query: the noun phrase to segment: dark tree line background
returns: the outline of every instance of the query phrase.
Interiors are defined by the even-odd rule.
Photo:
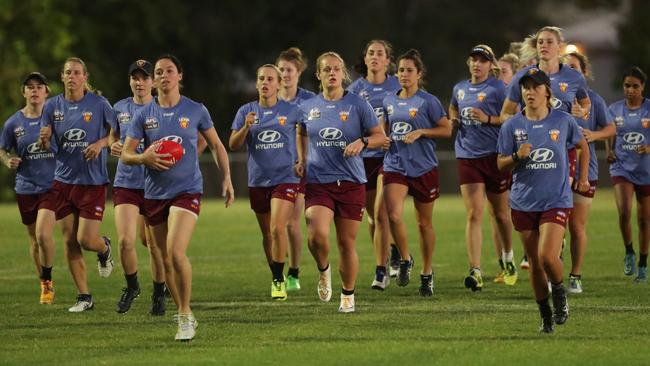
[[[396,56],[412,47],[420,50],[428,69],[426,88],[447,105],[453,84],[467,77],[466,57],[469,49],[477,43],[488,43],[499,56],[507,51],[510,42],[519,40],[549,22],[543,14],[538,14],[538,1],[427,1],[423,0],[325,1],[294,1],[230,0],[213,2],[165,0],[153,1],[99,0],[90,2],[57,0],[0,0],[0,124],[25,103],[19,91],[22,79],[29,71],[38,70],[50,78],[51,96],[62,92],[59,74],[64,60],[70,56],[82,57],[88,65],[91,83],[113,103],[129,95],[127,70],[130,63],[139,58],[154,59],[162,53],[174,53],[181,59],[185,68],[183,94],[207,105],[222,140],[228,137],[232,118],[240,105],[257,97],[254,88],[255,70],[259,65],[274,62],[280,51],[292,46],[299,46],[309,58],[309,67],[303,75],[302,85],[313,90],[317,89],[313,63],[320,53],[330,50],[338,51],[350,66],[359,61],[363,46],[373,38],[387,39],[394,45]],[[650,12],[650,2],[632,0],[630,14],[620,28],[620,56],[622,64],[635,63],[650,70],[650,23],[645,19]],[[0,172],[0,198],[11,198],[12,174],[3,168]],[[618,0],[576,1],[582,7],[617,7]],[[452,148],[447,141],[441,148]]]

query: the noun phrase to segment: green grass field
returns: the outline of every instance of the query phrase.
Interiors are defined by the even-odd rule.
[[[188,344],[173,341],[176,327],[172,321],[173,305],[169,303],[166,317],[149,316],[151,285],[146,248],[137,248],[141,265],[139,276],[144,291],[127,314],[120,315],[113,311],[124,281],[118,261],[110,279],[98,278],[94,253],[86,253],[89,282],[96,303],[93,311],[71,315],[66,310],[75,300],[75,290],[65,264],[61,239],[57,232],[57,254],[54,274],[57,302],[52,306],[38,305],[38,283],[28,253],[25,232],[14,204],[0,204],[0,364],[123,364],[214,364],[233,365],[312,364],[395,365],[436,364],[520,365],[533,364],[560,365],[647,365],[650,310],[650,290],[648,285],[633,285],[631,279],[622,275],[622,248],[612,192],[599,190],[587,229],[591,239],[584,268],[584,294],[570,296],[570,320],[549,336],[537,333],[538,314],[526,272],[520,270],[520,281],[513,287],[491,284],[497,269],[492,244],[487,240],[483,252],[483,271],[487,283],[482,293],[471,293],[462,284],[467,268],[464,240],[464,210],[459,196],[441,196],[433,212],[438,244],[434,255],[435,289],[434,298],[422,299],[417,292],[418,257],[411,285],[399,289],[393,282],[384,294],[369,289],[375,267],[365,223],[362,228],[357,245],[361,260],[356,299],[357,311],[352,314],[338,314],[338,285],[330,303],[321,303],[316,296],[316,268],[305,244],[301,275],[303,290],[282,304],[270,301],[270,273],[265,263],[256,222],[246,200],[239,200],[232,208],[224,209],[221,202],[206,200],[189,251],[194,271],[193,308],[200,325],[195,340]],[[108,204],[103,231],[115,238],[112,206]],[[417,245],[412,209],[407,209],[411,244]],[[521,243],[515,235],[515,254],[518,260],[522,253]],[[337,254],[334,246],[331,261],[336,269]],[[340,277],[333,272],[335,286]]]

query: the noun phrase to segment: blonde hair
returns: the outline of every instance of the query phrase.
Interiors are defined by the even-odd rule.
[[[349,83],[351,79],[350,80],[350,75],[345,63],[342,57],[337,53],[333,51],[325,52],[318,57],[316,61],[316,75],[317,77],[321,70],[321,64],[323,60],[327,57],[333,57],[337,59],[341,62],[344,75],[344,79],[342,80],[346,83]],[[319,84],[319,90],[322,90],[322,80]]]
[[[518,70],[519,64],[519,58],[516,54],[512,53],[506,53],[497,61],[499,61],[507,63],[510,65],[513,72],[514,74]]]
[[[563,35],[563,29],[555,26],[544,26],[535,33],[526,38],[523,45],[527,45],[536,50],[537,46],[538,38],[542,32],[549,32],[554,34],[559,44],[561,44],[565,42]]]
[[[75,57],[69,57],[65,60],[64,64],[63,69],[61,73],[63,74],[65,69],[65,64],[72,62],[79,64],[82,66],[84,73],[88,78],[90,74],[87,69],[87,67],[85,63],[81,58]],[[84,90],[92,92],[96,92],[96,90],[90,83],[87,77],[86,81],[83,86]]]
[[[265,64],[257,68],[256,76],[257,75],[259,75],[260,70],[264,68],[270,68],[274,70],[277,74],[278,78],[278,81],[280,81],[282,77],[281,76],[281,72],[279,68],[276,65],[272,64]]]
[[[484,49],[488,52],[492,59],[492,61],[490,61],[490,69],[489,74],[493,77],[498,78],[501,70],[497,62],[496,56],[495,55],[492,49],[488,45],[482,44],[480,44],[473,47],[474,48],[480,47]],[[466,63],[469,67],[472,58],[471,54],[467,59]]]
[[[300,73],[304,71],[307,67],[307,61],[299,47],[290,47],[288,50],[282,51],[276,60],[276,64],[283,60],[285,61],[292,62],[296,67]]]

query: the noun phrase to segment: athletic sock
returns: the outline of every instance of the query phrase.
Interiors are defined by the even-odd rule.
[[[329,267],[329,262],[326,267],[322,269],[317,265],[317,268],[319,272],[323,272],[327,271],[327,270]]]
[[[481,276],[481,272],[480,268],[471,268],[470,270],[470,274],[476,274],[477,276]]]
[[[509,262],[513,262],[514,258],[514,252],[515,251],[511,250],[507,252],[502,252],[503,261],[507,263]]]
[[[647,267],[647,260],[648,254],[640,254],[639,256],[638,267]]]
[[[284,271],[284,262],[276,262],[274,261],[272,265],[273,279],[275,281],[280,282],[284,282],[283,269]]]
[[[124,275],[127,283],[127,287],[130,289],[139,289],[139,285],[137,275],[137,271],[132,274],[126,274]]]
[[[498,261],[499,267],[502,269],[500,270],[505,270],[505,267],[503,259],[499,259]]]
[[[92,295],[90,294],[79,294],[78,297],[79,300],[86,301],[92,301]]]
[[[635,254],[635,252],[633,247],[633,243],[631,241],[629,244],[625,244],[625,250],[626,254]]]
[[[376,266],[376,274],[380,274],[384,276],[386,275],[386,266]]]
[[[162,296],[164,295],[165,287],[165,282],[158,283],[158,282],[153,281],[153,295],[156,296]]]
[[[288,271],[288,275],[293,277],[295,278],[299,278],[299,268],[294,268],[290,267]]]
[[[563,291],[564,290],[563,283],[561,280],[559,283],[551,283],[552,292],[555,293],[559,291]]]
[[[51,281],[52,279],[52,267],[47,267],[41,266],[41,277],[40,275],[41,280],[47,281]]]
[[[354,295],[355,289],[350,290],[346,290],[342,288],[342,294],[345,295]]]
[[[536,301],[538,305],[540,313],[542,317],[547,316],[551,316],[552,312],[551,305],[550,307],[549,301],[549,297],[545,298],[546,299]]]

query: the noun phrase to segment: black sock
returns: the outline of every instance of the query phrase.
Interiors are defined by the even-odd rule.
[[[284,268],[284,262],[276,262],[274,261],[272,265],[273,280],[279,282],[284,282],[284,278],[283,274]]]
[[[346,290],[342,288],[342,293],[345,295],[353,295],[355,291],[354,289],[350,290]]]
[[[547,317],[552,315],[552,310],[549,303],[549,299],[548,297],[542,300],[537,300],[537,302],[541,316],[543,317]]]
[[[153,295],[156,296],[162,296],[164,295],[165,287],[165,282],[158,283],[154,281],[153,282]]]
[[[139,289],[139,285],[137,275],[137,271],[132,274],[126,274],[124,275],[127,283],[127,287],[130,289]]]
[[[376,266],[376,274],[378,274],[380,273],[384,275],[386,274],[386,266]]]
[[[499,259],[498,262],[501,269],[501,270],[505,270],[505,266],[503,260],[501,259]]]
[[[647,267],[647,260],[648,254],[640,254],[638,263],[638,267]]]
[[[40,275],[41,280],[47,281],[51,281],[52,279],[52,267],[47,267],[41,266],[41,277]]]
[[[92,295],[90,294],[78,294],[78,299],[84,301],[92,301]]]
[[[629,244],[625,244],[625,250],[626,254],[635,254],[635,252],[633,247],[633,243],[631,241]]]
[[[570,277],[575,277],[573,278],[581,279],[581,275],[575,275],[572,273],[570,273]]]
[[[288,271],[288,276],[291,276],[295,278],[299,278],[299,268],[294,268],[290,267]]]
[[[558,283],[551,283],[552,293],[555,294],[559,294],[563,292],[564,291],[563,282],[561,281]]]
[[[317,264],[317,267],[319,271],[319,272],[323,272],[327,271],[327,270],[329,267],[329,262],[326,267],[325,265],[325,268],[321,269]]]

